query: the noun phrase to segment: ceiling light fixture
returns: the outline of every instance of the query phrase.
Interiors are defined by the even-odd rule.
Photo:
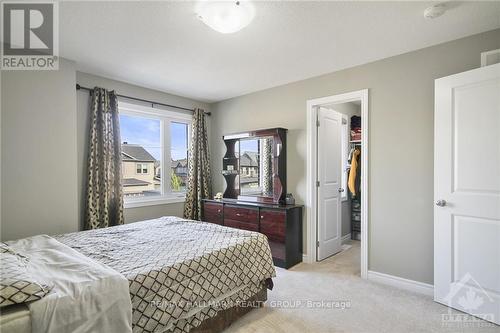
[[[253,5],[250,1],[213,1],[206,0],[198,2],[196,9],[196,13],[199,19],[211,28],[221,33],[227,34],[236,32],[247,26],[253,19],[255,15],[255,9]]]
[[[424,17],[427,19],[433,19],[438,17],[444,14],[446,10],[446,8],[444,4],[438,4],[429,7],[425,9],[424,13]]]

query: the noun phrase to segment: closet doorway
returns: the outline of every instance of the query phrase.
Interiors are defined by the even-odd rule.
[[[368,89],[310,100],[307,103],[307,153],[307,219],[306,223],[307,241],[307,253],[303,260],[312,263],[325,259],[351,246],[360,247],[360,271],[363,278],[367,278],[368,262],[368,135]]]

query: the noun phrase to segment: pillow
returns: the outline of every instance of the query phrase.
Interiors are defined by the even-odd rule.
[[[0,242],[0,253],[10,253],[15,254],[14,250],[6,244],[2,242]]]
[[[4,243],[0,243],[0,308],[6,306],[13,304],[20,304],[41,299],[43,297],[51,290],[47,287],[43,286],[37,282],[29,273],[27,267],[27,258],[15,252],[14,250]]]

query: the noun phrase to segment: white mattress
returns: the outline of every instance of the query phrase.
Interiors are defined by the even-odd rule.
[[[23,304],[19,305],[13,305],[6,307],[2,308],[0,312],[0,332],[19,333],[31,333],[31,321],[30,312],[27,306]]]

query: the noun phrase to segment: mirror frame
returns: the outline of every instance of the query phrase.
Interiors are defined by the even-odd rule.
[[[226,188],[223,197],[245,201],[276,204],[284,204],[286,195],[286,137],[287,129],[283,128],[270,128],[272,129],[252,130],[250,131],[224,135],[223,138],[226,148],[226,152],[223,158],[223,168],[222,173],[226,181]],[[241,139],[257,139],[263,137],[273,137],[272,150],[272,167],[273,193],[272,197],[253,195],[242,195],[241,192],[239,178],[239,148],[238,151],[238,156],[236,156],[236,146]],[[228,165],[233,165],[233,170],[227,170]]]

